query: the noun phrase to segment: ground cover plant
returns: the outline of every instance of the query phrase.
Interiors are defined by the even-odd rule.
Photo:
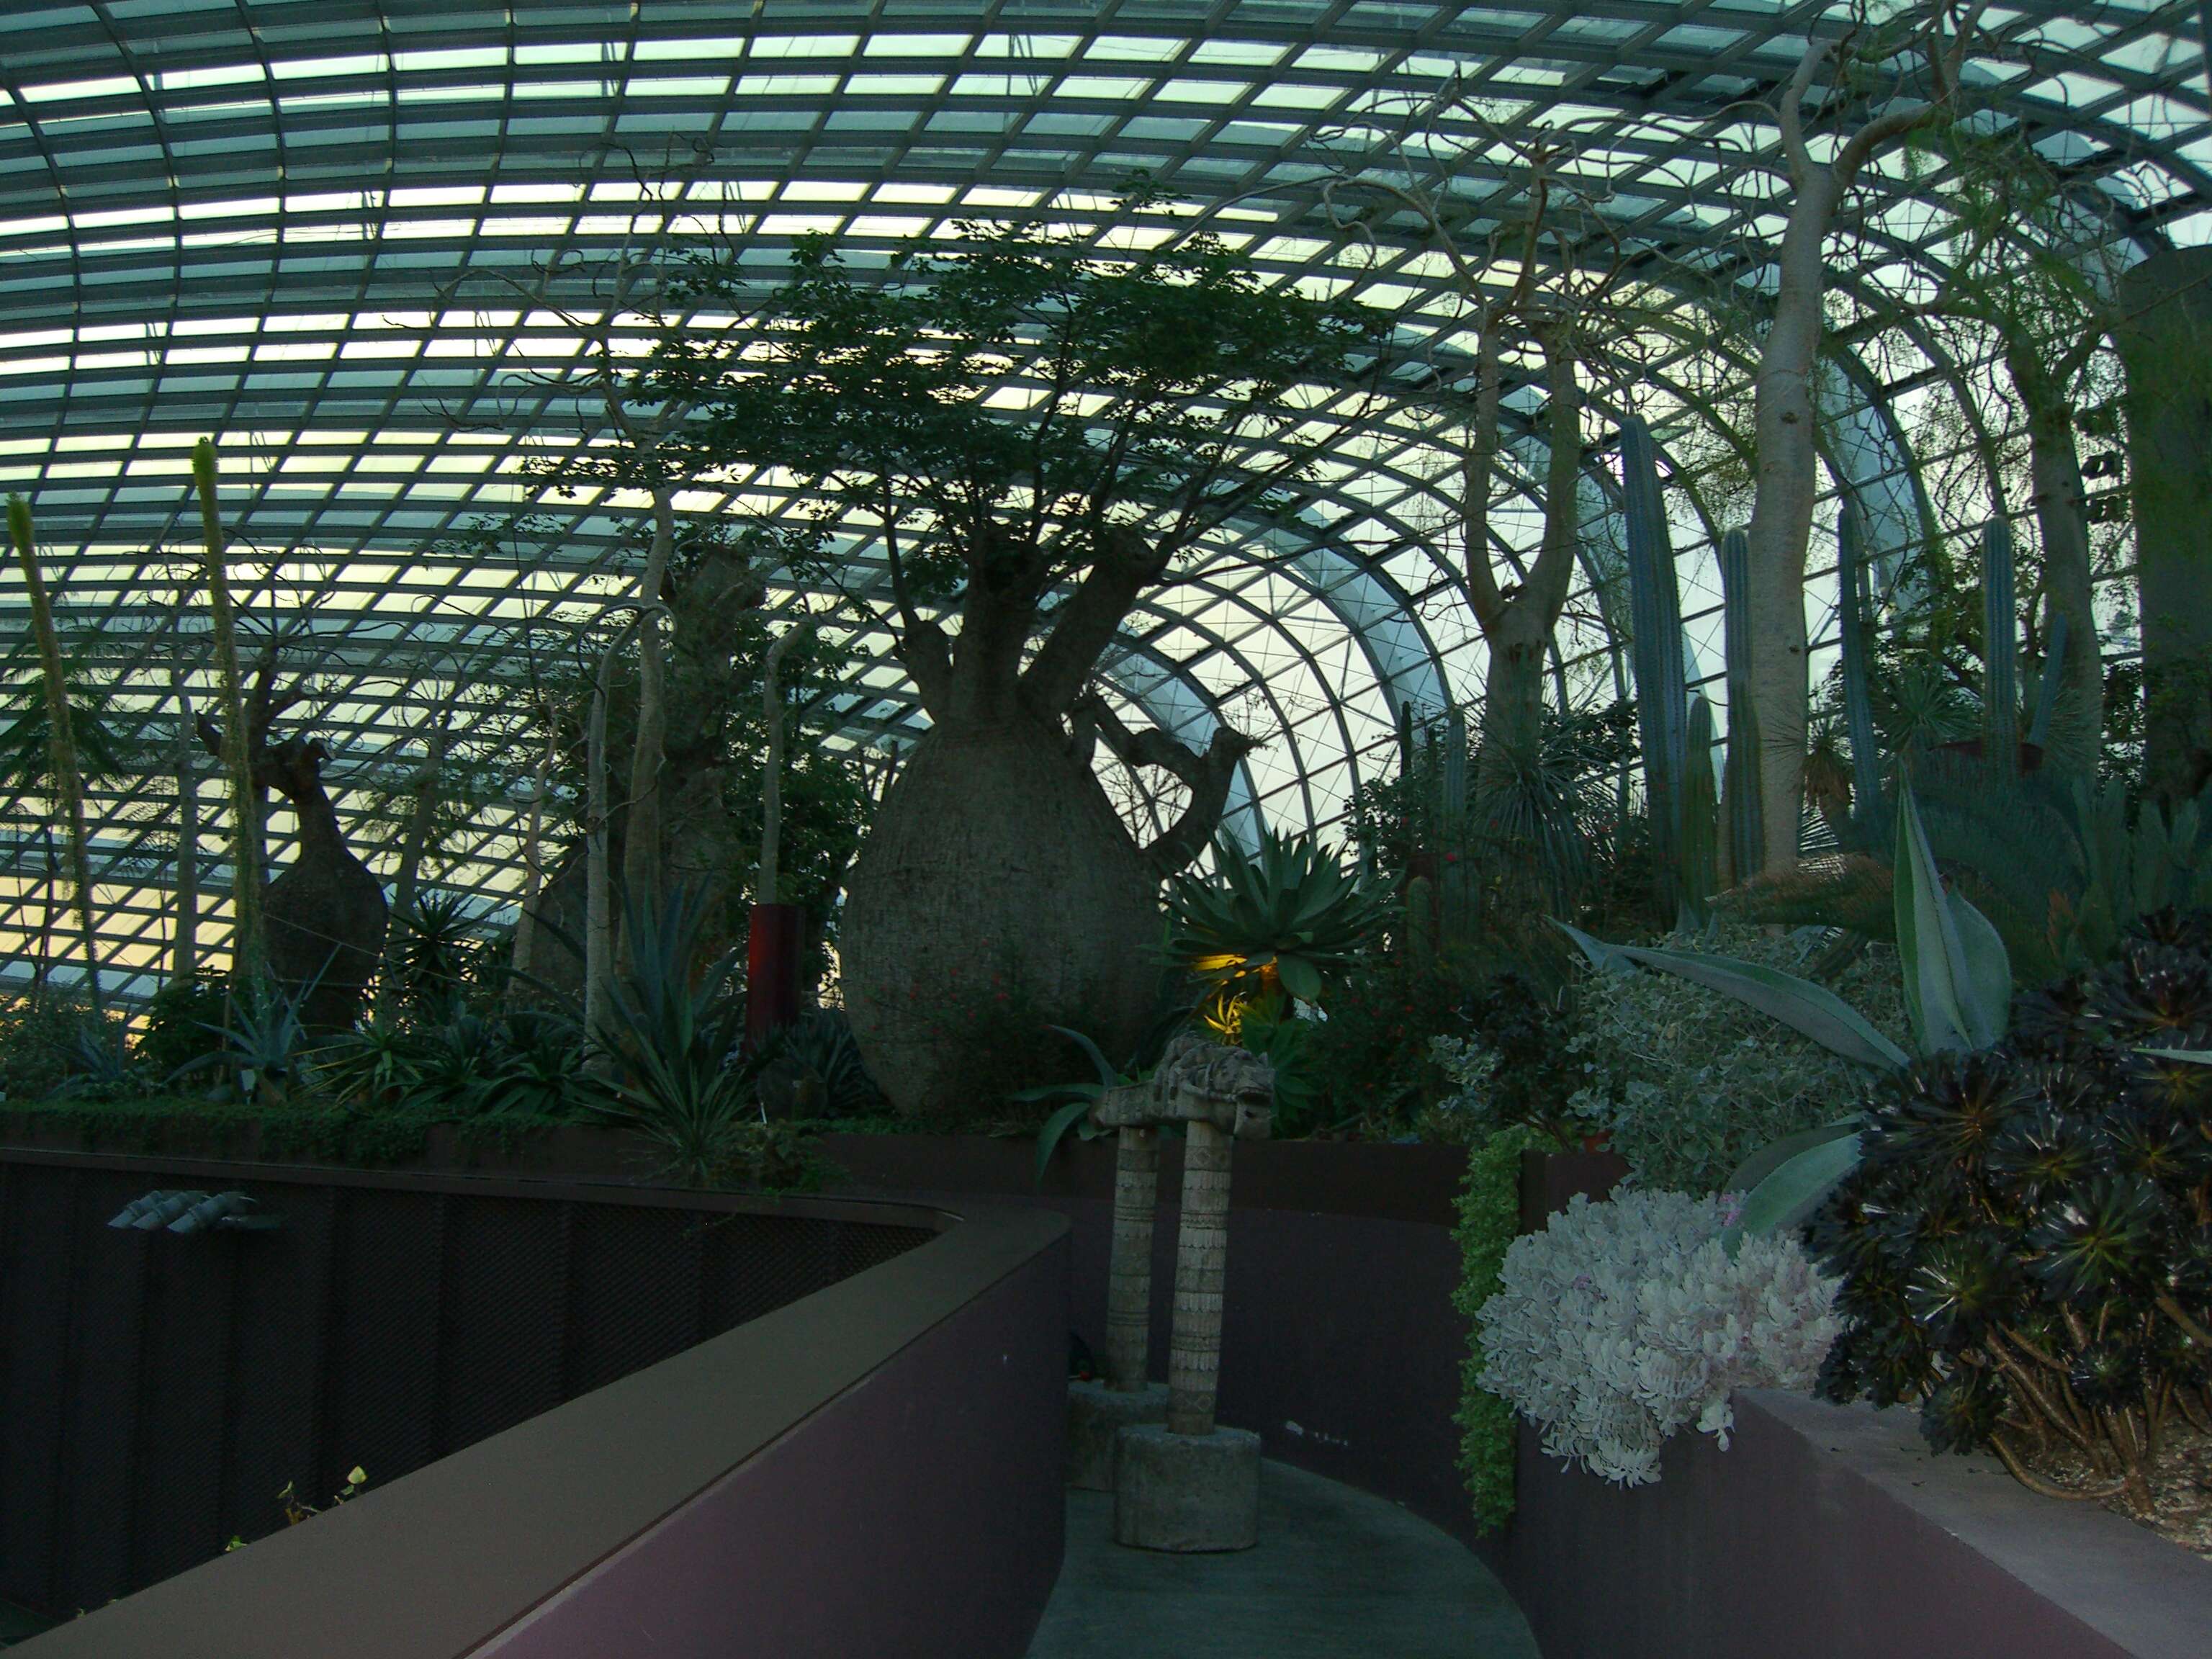
[[[1504,1255],[1497,1292],[1480,1306],[1480,1386],[1511,1403],[1542,1431],[1543,1449],[1612,1483],[1632,1486],[1656,1481],[1665,1441],[1686,1427],[1714,1436],[1724,1449],[1734,1419],[1729,1396],[1737,1386],[1809,1388],[1838,1331],[1835,1282],[1820,1274],[1795,1237],[1785,1234],[1723,1241],[1736,1213],[1733,1202],[1671,1193],[1633,1191],[1597,1204],[1580,1194],[1540,1233],[1516,1237]]]
[[[1644,1185],[1699,1194],[1721,1191],[1739,1168],[1764,1146],[1854,1115],[1867,1083],[1864,1069],[1741,1003],[1674,975],[1585,974],[1577,987],[1577,1021],[1565,1043],[1573,1062],[1576,1114],[1602,1129]],[[1873,946],[1857,949],[1820,981],[1894,1042],[1910,1041],[1894,950]],[[1740,924],[1721,924],[1692,939],[1650,942],[1712,953],[1800,975],[1819,975],[1830,949],[1821,933],[1771,935]]]

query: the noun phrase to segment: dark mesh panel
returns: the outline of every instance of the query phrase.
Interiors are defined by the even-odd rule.
[[[929,1240],[931,1231],[787,1214],[733,1214],[621,1201],[167,1177],[0,1161],[0,1598],[53,1613],[93,1606],[211,1558],[233,1534],[252,1540],[283,1526],[282,1490],[321,1507],[358,1464],[375,1486]],[[158,1188],[241,1186],[282,1220],[275,1231],[188,1236],[112,1230],[104,1224],[129,1201]]]
[[[441,1454],[482,1439],[561,1402],[566,1274],[565,1236],[569,1206],[526,1200],[483,1200],[453,1204],[447,1224],[437,1450]]]
[[[700,1340],[700,1249],[696,1212],[609,1206],[574,1206],[570,1312],[566,1347],[567,1387],[572,1395],[585,1393],[678,1352]]]
[[[60,1497],[63,1406],[68,1389],[66,1353],[74,1275],[68,1257],[87,1237],[72,1216],[76,1183],[68,1172],[10,1164],[4,1167],[6,1209],[0,1216],[0,1599],[37,1606],[53,1604],[57,1593],[50,1580],[54,1511]]]
[[[334,1338],[325,1360],[324,1411],[315,1469],[302,1471],[303,1494],[319,1504],[358,1465],[381,1480],[419,1467],[437,1455],[438,1350],[442,1332],[443,1256],[448,1198],[424,1194],[356,1189],[343,1192],[337,1232],[341,1259]]]

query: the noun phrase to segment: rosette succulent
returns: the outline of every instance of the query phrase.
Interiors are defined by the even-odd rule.
[[[1236,1012],[1249,1000],[1279,993],[1310,1004],[1321,1000],[1326,977],[1346,968],[1387,916],[1387,894],[1345,868],[1338,853],[1306,835],[1284,836],[1264,831],[1258,851],[1250,854],[1226,838],[1217,843],[1213,878],[1183,873],[1170,878],[1168,895],[1170,957],[1210,981],[1215,988],[1206,1011],[1209,1023],[1233,1030]]]
[[[2069,1497],[2117,1497],[2140,1510],[2148,1506],[2151,1460],[2161,1431],[2176,1415],[2212,1429],[2212,1067],[2192,1055],[2212,1043],[2212,917],[2168,913],[2147,918],[2106,967],[2025,999],[2014,1041],[1976,1053],[1928,1055],[1876,1085],[1860,1136],[1862,1159],[1810,1222],[1808,1247],[1843,1281],[1837,1304],[1844,1328],[1822,1371],[1821,1391],[1832,1399],[1917,1403],[1925,1437],[1940,1450],[1993,1449],[2026,1484]]]

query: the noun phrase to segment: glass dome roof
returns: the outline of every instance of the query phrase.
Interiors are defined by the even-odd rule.
[[[1563,173],[1622,262],[1628,314],[1590,365],[1582,575],[1558,633],[1554,695],[1575,707],[1627,691],[1616,422],[1638,413],[1657,438],[1693,678],[1721,670],[1716,536],[1748,510],[1740,463],[1716,437],[1752,368],[1715,300],[1752,306],[1768,285],[1788,188],[1768,111],[1813,35],[1843,32],[1844,8],[1766,0],[1467,7],[1366,0],[1026,0],[968,7],[898,0],[542,0],[526,7],[414,0],[30,0],[0,15],[0,487],[31,498],[61,625],[88,673],[161,732],[206,695],[205,623],[191,595],[198,532],[189,447],[215,437],[250,631],[280,637],[357,843],[373,861],[441,708],[469,764],[473,808],[442,881],[511,904],[531,750],[515,712],[555,629],[574,630],[626,588],[638,499],[592,490],[553,498],[531,460],[606,436],[571,377],[592,331],[635,325],[589,278],[626,242],[720,236],[772,283],[799,235],[823,232],[864,271],[984,220],[1040,220],[1129,254],[1207,228],[1272,280],[1386,308],[1398,319],[1394,395],[1340,423],[1311,501],[1294,526],[1256,523],[1218,536],[1196,569],[1133,613],[1102,671],[1111,696],[1191,740],[1224,719],[1261,738],[1232,798],[1232,822],[1328,825],[1389,760],[1398,711],[1476,702],[1485,659],[1462,585],[1455,426],[1428,391],[1462,380],[1472,350],[1471,303],[1419,216],[1362,179],[1423,180],[1462,247],[1525,212],[1519,146],[1547,129],[1570,151]],[[1938,157],[1899,148],[1870,167],[1832,248],[1839,322],[1823,402],[1832,424],[1808,611],[1818,642],[1832,638],[1833,486],[1848,478],[1887,562],[1997,512],[2017,416],[1987,368],[1987,342],[1913,317],[1954,250]],[[1988,128],[2019,127],[2124,259],[2207,240],[2207,79],[2194,7],[2031,0],[1990,9],[1966,76]],[[113,982],[142,991],[164,947],[175,772],[168,762],[93,785],[94,848]],[[1508,356],[1506,496],[1490,514],[1492,564],[1517,570],[1540,532],[1540,365]],[[921,718],[886,637],[860,631],[860,672],[822,714],[817,740],[896,751]],[[0,885],[0,936],[19,959],[47,879],[41,800],[18,799]],[[685,513],[777,508],[789,489],[764,476],[687,491]],[[2108,652],[2131,649],[2131,613],[2118,581],[2108,591]],[[471,525],[532,508],[532,534],[470,538]],[[27,625],[20,572],[0,598],[16,639]],[[1134,216],[1116,203],[1139,173],[1158,196]],[[2111,578],[2128,572],[2124,525],[2102,550]],[[844,544],[862,570],[875,553],[857,528]]]

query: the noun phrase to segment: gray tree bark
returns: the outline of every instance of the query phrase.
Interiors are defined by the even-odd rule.
[[[1464,470],[1462,514],[1468,589],[1476,620],[1488,650],[1478,773],[1478,788],[1488,789],[1510,775],[1511,760],[1530,755],[1540,737],[1545,677],[1555,632],[1575,568],[1579,526],[1577,494],[1583,447],[1577,364],[1564,329],[1540,331],[1551,394],[1543,540],[1518,590],[1508,597],[1491,568],[1487,540],[1487,512],[1491,471],[1497,454],[1499,386],[1498,347],[1494,329],[1486,327],[1479,347],[1477,419]]]
[[[1771,321],[1754,381],[1755,497],[1749,532],[1749,616],[1754,647],[1748,686],[1760,728],[1764,872],[1776,875],[1797,863],[1809,688],[1804,590],[1808,547],[1817,491],[1816,418],[1812,379],[1824,329],[1825,243],[1839,205],[1869,159],[1936,113],[1936,104],[1918,102],[1893,106],[1848,136],[1828,161],[1815,160],[1807,143],[1803,111],[1815,76],[1837,53],[1836,42],[1816,39],[1808,44],[1776,109],[1791,189],[1789,216],[1778,255],[1779,281]],[[1956,79],[1956,49],[1932,54],[1939,97]],[[1960,39],[1972,30],[1970,14]]]

